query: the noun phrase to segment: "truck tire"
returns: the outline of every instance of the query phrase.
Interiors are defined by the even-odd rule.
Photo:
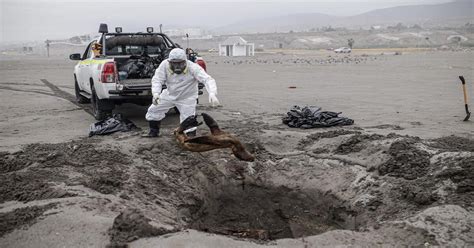
[[[80,94],[80,88],[79,88],[76,76],[74,74],[75,88],[75,94],[76,100],[79,104],[83,104],[90,103],[90,99],[87,98]]]
[[[93,114],[96,120],[103,120],[108,116],[112,114],[112,110],[103,110],[103,106],[102,100],[98,99],[97,95],[94,87],[92,83],[91,86],[91,94],[92,92],[91,101],[92,106]]]

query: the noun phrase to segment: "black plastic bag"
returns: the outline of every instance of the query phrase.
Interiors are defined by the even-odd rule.
[[[157,57],[152,58],[147,55],[143,55],[139,56],[131,56],[129,60],[118,69],[122,72],[127,72],[128,76],[128,79],[132,79],[153,78],[155,70],[159,65],[161,59]]]
[[[139,60],[134,60],[130,59],[132,60],[127,61],[127,63],[121,66],[119,70],[122,71],[124,71],[128,73],[128,78],[132,79],[141,78],[142,76],[141,77],[144,67],[144,63]]]
[[[94,135],[107,135],[116,132],[120,131],[125,132],[130,131],[133,129],[138,129],[136,125],[132,122],[129,120],[122,117],[121,114],[114,114],[113,116],[101,121],[91,124],[90,128],[89,129],[89,137],[93,136]]]
[[[351,125],[355,122],[353,120],[346,117],[338,117],[342,112],[321,111],[321,108],[313,106],[307,106],[302,108],[298,106],[294,106],[287,114],[286,116],[282,118],[282,122],[290,127],[306,129],[323,127],[340,126],[347,125]]]

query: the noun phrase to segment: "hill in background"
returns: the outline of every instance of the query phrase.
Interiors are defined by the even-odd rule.
[[[225,26],[214,29],[213,32],[222,34],[237,33],[263,33],[317,30],[326,27],[343,27],[353,29],[366,28],[379,25],[383,26],[394,25],[398,23],[402,23],[406,25],[418,25],[425,28],[434,27],[441,27],[458,26],[463,25],[469,22],[474,23],[474,11],[473,0],[463,0],[443,4],[425,5],[404,6],[380,9],[358,15],[346,17],[341,17],[328,15],[317,13],[309,13],[297,14],[261,19],[248,20]]]

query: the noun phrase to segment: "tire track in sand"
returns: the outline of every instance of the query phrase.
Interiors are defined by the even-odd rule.
[[[84,111],[93,116],[93,112],[91,106],[77,103],[76,98],[75,96],[67,92],[62,90],[58,87],[47,80],[45,79],[41,79],[39,80],[53,91],[54,96],[61,98],[68,101],[84,110]]]

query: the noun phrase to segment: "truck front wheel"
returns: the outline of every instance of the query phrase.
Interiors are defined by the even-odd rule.
[[[98,98],[93,85],[91,85],[91,94],[92,92],[91,101],[93,113],[93,114],[96,120],[103,120],[108,116],[112,114],[113,107],[107,106],[105,105],[109,105],[111,104],[107,104],[102,100],[98,99]]]

